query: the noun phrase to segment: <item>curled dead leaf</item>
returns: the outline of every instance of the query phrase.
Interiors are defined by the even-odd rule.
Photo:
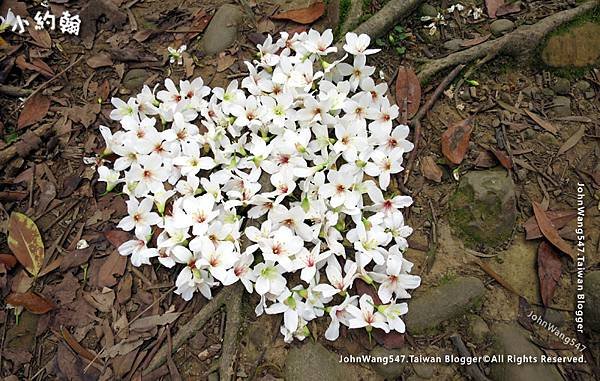
[[[325,9],[325,5],[322,1],[318,1],[305,8],[299,9],[295,9],[287,11],[280,12],[272,16],[271,15],[271,19],[280,20],[290,20],[302,24],[309,24],[315,21],[321,17],[324,13]]]
[[[567,225],[569,221],[570,221],[577,215],[577,211],[573,210],[556,210],[554,211],[546,211],[546,215],[551,221],[553,225],[556,229],[560,229]],[[529,240],[534,239],[541,238],[543,235],[540,230],[539,226],[536,220],[535,216],[531,216],[523,225],[526,233],[526,239]]]

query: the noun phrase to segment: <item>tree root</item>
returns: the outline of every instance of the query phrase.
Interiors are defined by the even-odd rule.
[[[242,320],[241,315],[241,308],[242,298],[244,290],[240,283],[233,286],[226,287],[222,290],[212,299],[194,316],[185,325],[181,327],[173,337],[171,351],[174,353],[208,321],[222,307],[226,308],[227,317],[219,369],[220,375],[220,379],[228,381],[234,378],[235,372],[235,363],[237,355],[237,340]],[[158,368],[167,361],[168,355],[170,350],[168,345],[163,345],[143,372],[144,376]]]
[[[454,334],[450,336],[451,343],[453,343],[457,350],[460,356],[465,357],[472,357],[471,352],[467,348],[461,338],[459,334]],[[478,381],[491,381],[485,375],[479,368],[476,364],[471,364],[466,366],[467,373],[473,380]]]
[[[419,69],[418,76],[422,83],[426,83],[439,72],[450,67],[453,67],[459,64],[465,64],[477,59],[489,56],[491,58],[500,54],[512,55],[514,56],[525,53],[534,49],[545,36],[558,27],[595,8],[599,4],[599,0],[593,0],[584,3],[578,7],[563,11],[557,13],[547,17],[535,24],[522,26],[511,32],[499,38],[485,42],[481,44],[459,52],[453,53],[445,57],[428,62]]]
[[[3,166],[16,156],[18,155],[24,158],[32,151],[38,148],[42,141],[47,139],[53,131],[53,123],[47,123],[38,127],[34,130],[26,133],[16,142],[9,145],[1,150],[0,151],[0,166]]]
[[[398,22],[403,18],[411,13],[420,4],[425,0],[390,0],[379,11],[357,27],[352,32],[359,34],[368,34],[373,40],[383,35],[389,30]],[[343,39],[336,44],[338,51],[338,55],[342,55],[342,48],[345,42]]]

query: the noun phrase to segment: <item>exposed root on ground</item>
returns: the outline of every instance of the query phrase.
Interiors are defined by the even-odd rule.
[[[481,58],[488,57],[487,60],[501,54],[516,56],[520,54],[526,54],[535,48],[542,40],[545,36],[558,27],[592,10],[599,4],[599,0],[591,0],[577,7],[556,13],[543,19],[535,24],[522,26],[511,32],[499,38],[485,42],[481,44],[459,52],[453,53],[445,57],[427,62],[419,69],[418,76],[422,83],[426,83],[439,72],[450,67],[453,67],[459,64],[465,64]]]
[[[190,338],[195,334],[224,306],[227,316],[221,355],[219,361],[220,380],[224,380],[228,381],[234,378],[235,374],[235,363],[237,358],[238,338],[242,320],[241,313],[242,296],[244,291],[242,285],[238,284],[237,285],[224,288],[212,299],[194,316],[187,323],[181,327],[173,337],[172,342],[172,352],[174,353]],[[149,374],[167,361],[169,353],[169,345],[163,345],[143,372],[144,376]]]

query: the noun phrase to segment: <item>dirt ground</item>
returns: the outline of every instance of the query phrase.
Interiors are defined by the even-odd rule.
[[[89,1],[50,1],[50,9],[57,15],[66,9],[83,15],[81,36],[74,37],[55,32],[2,33],[0,43],[0,84],[14,87],[16,93],[0,92],[0,152],[18,143],[18,154],[0,166],[0,253],[11,255],[6,240],[8,215],[21,211],[36,223],[44,243],[46,273],[33,280],[20,265],[0,267],[1,306],[9,293],[31,289],[49,299],[56,307],[45,313],[22,312],[17,320],[11,308],[0,309],[0,376],[9,379],[136,379],[158,349],[167,344],[173,334],[208,302],[199,295],[187,303],[171,292],[174,276],[163,268],[148,266],[137,268],[114,250],[120,238],[115,226],[126,213],[123,195],[104,192],[93,167],[83,161],[104,149],[98,125],[115,125],[109,118],[111,96],[126,98],[144,83],[153,85],[170,76],[173,80],[202,76],[208,86],[222,86],[245,70],[242,61],[251,59],[262,34],[310,27],[270,19],[286,2],[242,0],[248,13],[234,44],[217,57],[200,54],[198,45],[210,17],[225,1],[113,1],[104,13],[85,11]],[[407,255],[423,279],[416,296],[459,277],[473,276],[483,281],[487,291],[480,305],[470,313],[425,333],[403,335],[401,350],[430,355],[456,352],[450,336],[457,332],[475,355],[495,353],[493,335],[474,337],[471,320],[477,314],[489,328],[503,322],[517,322],[524,312],[515,288],[536,312],[543,309],[535,257],[540,240],[526,240],[524,223],[534,215],[531,202],[538,202],[551,211],[573,210],[577,204],[577,184],[583,182],[586,193],[587,271],[598,269],[600,240],[600,143],[600,71],[594,66],[573,70],[548,68],[541,60],[539,51],[525,57],[498,57],[472,71],[467,81],[454,81],[423,119],[423,134],[414,168],[406,185],[415,199],[406,221],[414,230]],[[509,172],[516,192],[517,222],[509,240],[498,247],[468,247],[454,234],[450,203],[459,181],[466,173],[493,167]],[[402,37],[392,43],[387,34],[380,43],[383,51],[369,62],[382,71],[392,90],[399,66],[418,68],[422,62],[449,54],[443,44],[454,39],[472,40],[489,34],[490,18],[444,26],[432,37],[416,13],[400,24]],[[237,368],[239,379],[283,379],[289,350],[302,344],[285,344],[279,334],[280,316],[254,316],[255,294],[245,302]],[[219,312],[171,358],[182,379],[207,379],[218,368],[226,312]],[[600,360],[598,337],[576,334],[572,323],[577,264],[562,256],[563,271],[550,307],[561,315],[563,331],[589,346],[586,365],[560,365],[559,370],[565,380],[591,380]],[[310,328],[317,341],[336,354],[368,354],[381,344],[357,330],[344,332],[337,342],[329,342],[322,337],[328,322],[322,318]],[[450,164],[441,151],[442,134],[452,125],[474,114],[468,152],[460,165]],[[518,25],[532,23],[570,6],[565,1],[526,1],[520,10],[507,16]],[[538,327],[530,327],[534,343],[546,353],[567,353],[571,351]],[[464,366],[436,364],[426,371],[436,380],[468,380]],[[22,120],[23,100],[42,96],[50,103],[43,114],[30,123]],[[560,79],[569,79],[570,112],[558,115],[553,107]],[[175,321],[132,330],[130,321],[168,312],[180,312]],[[44,6],[7,0],[1,2],[0,15],[10,7],[31,17]],[[169,64],[167,48],[184,44],[189,45],[182,65]],[[531,110],[558,129],[556,134],[550,134],[522,110]],[[442,177],[436,182],[422,165],[430,157]],[[423,100],[428,99],[445,74],[423,86]],[[365,1],[364,18],[380,9],[384,1]],[[575,218],[564,227],[564,239],[574,244]],[[328,13],[313,25],[319,29],[337,26]],[[560,149],[583,128],[583,133],[568,151]],[[455,2],[443,0],[428,3],[443,10]],[[40,140],[29,134],[46,129],[53,132]],[[574,85],[584,80],[593,92],[581,91]],[[408,368],[397,379],[406,379],[418,371]],[[159,377],[176,379],[170,367]],[[90,247],[76,248],[83,239]],[[42,87],[32,98],[30,91]]]

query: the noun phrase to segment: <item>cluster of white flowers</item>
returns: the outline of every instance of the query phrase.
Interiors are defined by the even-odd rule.
[[[467,8],[460,3],[457,3],[452,5],[446,9],[447,13],[451,15],[455,12],[457,12],[463,17],[467,18],[471,17],[475,21],[481,18],[483,14],[483,9],[480,7],[472,6]],[[428,33],[431,35],[435,34],[439,26],[443,25],[447,25],[446,19],[443,14],[438,12],[438,13],[435,17],[429,16],[423,16],[419,19],[426,24],[423,28],[428,29]]]
[[[411,197],[387,193],[391,176],[402,171],[403,154],[414,147],[407,139],[409,127],[393,123],[400,112],[386,97],[387,84],[373,81],[374,68],[366,65],[366,56],[379,50],[369,48],[369,36],[347,33],[344,50],[352,56],[352,63],[325,61],[327,54],[336,52],[331,29],[321,34],[314,30],[291,36],[284,32],[276,42],[269,36],[258,48],[257,60],[246,63],[249,73],[241,82],[232,81],[226,89],[206,87],[201,78],[176,84],[167,78],[164,89],[156,92],[147,87],[126,102],[113,98],[112,118],[122,125],[116,133],[103,126],[99,127],[107,145],[98,173],[109,191],[119,184],[127,196],[128,215],[118,224],[121,229],[134,232],[136,238],[118,247],[121,255],[130,255],[134,267],[156,260],[166,267],[178,269],[175,292],[188,301],[196,291],[211,299],[211,287],[242,282],[248,292],[255,292],[261,297],[255,313],[284,314],[282,333],[287,341],[308,336],[307,322],[327,314],[332,320],[325,337],[332,341],[338,337],[340,324],[353,328],[405,331],[401,316],[407,312],[407,304],[398,301],[411,297],[407,291],[420,285],[420,277],[409,274],[413,264],[402,257],[413,229],[405,225],[401,209],[413,203]],[[351,289],[357,277],[375,287],[383,305],[377,305],[369,295],[351,295]],[[114,158],[110,169],[107,163]]]

